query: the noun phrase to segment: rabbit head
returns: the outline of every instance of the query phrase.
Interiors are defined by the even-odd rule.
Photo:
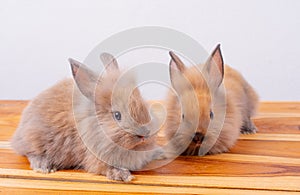
[[[94,113],[90,110],[89,116],[81,120],[89,120],[93,114],[96,118],[98,122],[92,121],[86,122],[86,125],[92,125],[92,128],[85,128],[85,122],[82,129],[90,129],[95,132],[85,132],[88,141],[93,143],[94,146],[98,140],[102,140],[101,146],[103,147],[107,146],[103,143],[103,138],[99,138],[99,135],[105,137],[110,141],[108,145],[112,144],[128,150],[141,150],[142,146],[140,145],[147,145],[147,143],[150,139],[151,133],[149,129],[149,123],[151,118],[146,104],[142,98],[140,92],[136,87],[134,79],[131,75],[127,75],[120,71],[116,59],[111,55],[107,53],[102,53],[101,59],[105,65],[106,73],[99,76],[84,65],[72,59],[70,59],[71,66],[74,79],[78,88],[93,109]]]

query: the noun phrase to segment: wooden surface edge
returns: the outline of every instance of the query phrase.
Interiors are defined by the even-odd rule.
[[[209,194],[213,195],[220,194],[246,195],[259,194],[293,194],[299,193],[295,191],[267,190],[253,190],[241,189],[219,188],[205,188],[199,187],[195,188],[183,187],[176,187],[154,186],[140,186],[129,184],[116,184],[118,185],[104,184],[91,183],[79,184],[81,183],[75,185],[71,182],[44,181],[39,181],[39,189],[35,189],[37,184],[35,180],[13,179],[8,179],[4,180],[0,177],[0,192],[6,192],[10,194],[20,194],[21,191],[23,195],[24,194],[29,194],[41,192],[48,194],[94,194],[99,192],[107,194],[152,194],[156,193],[161,194]]]
[[[233,176],[229,177],[221,176],[187,176],[165,175],[135,175],[137,179],[125,185],[148,186],[186,188],[216,188],[256,190],[266,190],[266,186],[268,186],[268,190],[279,191],[295,191],[300,192],[300,176],[282,176],[260,177],[254,177],[246,176],[248,177]],[[100,186],[108,184],[113,186],[124,185],[123,182],[112,181],[108,180],[103,176],[80,172],[69,172],[59,171],[55,173],[47,174],[36,173],[31,170],[7,169],[0,168],[0,177],[4,183],[0,185],[8,187],[13,184],[4,185],[6,179],[15,179],[16,183],[15,186],[20,184],[19,188],[23,185],[17,182],[18,180],[22,181],[33,180],[40,182],[40,181],[63,182],[80,183],[87,184],[91,183],[100,185]]]

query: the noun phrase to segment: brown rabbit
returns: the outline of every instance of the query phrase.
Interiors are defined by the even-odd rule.
[[[205,64],[187,68],[179,58],[172,52],[170,52],[171,59],[170,64],[170,76],[172,85],[178,96],[170,91],[167,98],[167,118],[165,126],[165,134],[169,143],[166,147],[164,157],[170,158],[180,154],[185,155],[200,155],[221,153],[229,150],[235,143],[238,138],[240,133],[255,133],[257,130],[250,118],[254,115],[258,104],[258,97],[256,93],[253,89],[237,71],[228,66],[224,66],[219,44],[212,53]]]
[[[62,81],[38,95],[27,107],[24,111],[20,124],[13,137],[12,142],[12,146],[16,152],[27,157],[33,170],[44,173],[52,172],[59,169],[80,168],[92,173],[106,175],[109,179],[116,180],[130,181],[134,178],[131,174],[129,170],[136,170],[140,169],[153,159],[157,153],[155,143],[154,133],[148,128],[151,128],[150,117],[147,106],[142,98],[138,89],[134,89],[135,85],[134,79],[123,76],[123,72],[119,70],[117,62],[110,54],[105,53],[101,55],[102,60],[106,66],[106,74],[99,77],[84,65],[72,59],[69,60],[71,66],[74,79],[67,79]]]

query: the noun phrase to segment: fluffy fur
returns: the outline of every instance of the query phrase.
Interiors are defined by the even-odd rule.
[[[204,65],[200,65],[187,68],[179,58],[171,51],[170,74],[171,82],[176,93],[170,91],[167,98],[167,118],[165,128],[166,139],[170,141],[166,147],[165,157],[170,158],[180,154],[185,155],[200,155],[221,153],[229,150],[235,143],[238,138],[240,133],[255,133],[257,129],[250,118],[254,115],[258,104],[258,97],[253,89],[237,71],[228,66],[224,67],[223,60],[219,44]]]
[[[129,79],[118,81],[121,77],[122,73],[118,68],[116,60],[109,54],[102,54],[101,58],[106,65],[106,73],[100,78],[85,66],[74,60],[70,59],[70,63],[72,68],[74,79],[67,79],[62,81],[38,95],[27,107],[23,112],[21,121],[12,139],[12,146],[16,152],[27,157],[33,170],[45,173],[53,172],[59,169],[80,168],[92,173],[106,175],[109,179],[118,180],[129,181],[135,178],[131,175],[130,170],[136,170],[140,169],[153,159],[154,159],[157,153],[155,145],[155,135],[150,131],[151,127],[150,118],[147,106],[135,86],[134,80],[130,77]],[[113,117],[115,111],[119,111],[122,115],[120,122]]]

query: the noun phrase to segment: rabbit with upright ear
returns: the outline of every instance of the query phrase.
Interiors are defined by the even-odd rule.
[[[100,77],[84,65],[72,59],[69,60],[71,66],[74,79],[66,79],[46,90],[33,99],[24,111],[19,125],[12,139],[12,146],[16,152],[27,157],[33,170],[44,173],[52,172],[59,169],[80,168],[92,173],[105,175],[110,179],[114,180],[131,181],[134,177],[131,175],[130,170],[139,170],[156,157],[157,153],[155,141],[155,135],[152,131],[151,126],[151,118],[149,114],[147,105],[142,98],[139,91],[135,86],[134,78],[130,77],[122,80],[123,72],[119,70],[116,59],[110,54],[104,53],[100,56],[106,67],[106,73]]]
[[[170,91],[167,98],[167,118],[165,126],[165,134],[169,142],[166,147],[164,157],[169,158],[180,154],[185,155],[200,155],[221,153],[229,150],[235,143],[238,138],[240,133],[255,133],[257,130],[250,118],[255,114],[258,103],[258,96],[254,90],[242,76],[242,75],[232,68],[224,64],[219,44],[214,50],[204,65],[194,66],[187,68],[177,55],[170,51],[171,60],[170,63],[170,76],[172,85],[177,94]]]

